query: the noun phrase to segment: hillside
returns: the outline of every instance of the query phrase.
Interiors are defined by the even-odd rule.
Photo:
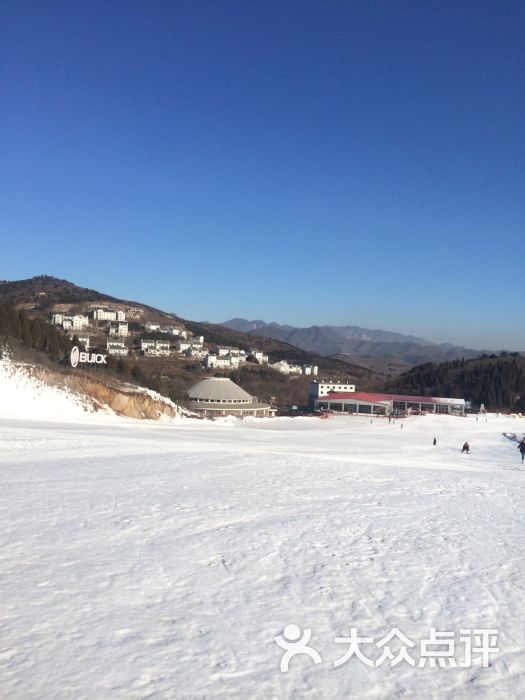
[[[412,367],[407,361],[396,358],[388,358],[364,356],[360,356],[342,353],[337,355],[332,356],[332,359],[337,359],[343,362],[355,365],[357,367],[368,369],[377,374],[389,379],[406,371]]]
[[[190,337],[203,335],[205,348],[212,348],[216,345],[232,346],[247,350],[255,346],[270,356],[271,363],[282,360],[303,365],[317,365],[321,376],[332,379],[344,379],[357,384],[364,389],[376,389],[385,378],[364,367],[355,366],[336,359],[321,357],[274,339],[254,336],[217,325],[184,321],[176,316],[145,305],[120,299],[52,277],[43,276],[26,280],[0,283],[0,340],[6,336],[18,359],[52,368],[67,354],[72,345],[74,334],[48,323],[46,319],[51,313],[86,314],[94,307],[101,305],[124,311],[129,319],[129,332],[124,341],[128,349],[127,357],[107,356],[107,366],[102,369],[107,376],[148,387],[184,405],[186,389],[210,373],[203,366],[199,358],[186,356],[173,350],[169,357],[146,357],[141,350],[141,340],[145,338],[169,339],[166,334],[146,332],[145,322],[175,325]],[[279,404],[306,404],[310,376],[283,375],[272,368],[248,362],[245,366],[234,371],[230,369],[217,370],[212,373],[230,377],[262,400],[269,400],[273,396]],[[74,333],[79,336],[89,336],[90,351],[105,353],[108,337],[107,324],[96,322]],[[172,347],[177,338],[171,338]]]
[[[353,367],[351,363],[335,359],[325,358],[314,352],[306,351],[288,342],[268,336],[242,332],[219,324],[202,323],[181,319],[175,314],[162,311],[139,302],[120,299],[88,288],[82,288],[66,280],[43,275],[24,280],[14,281],[0,281],[0,302],[4,301],[30,312],[50,313],[56,310],[64,310],[64,307],[81,310],[94,301],[119,307],[134,306],[144,311],[140,318],[149,320],[172,319],[182,322],[187,329],[195,335],[204,335],[207,342],[235,346],[248,350],[256,345],[266,352],[271,354],[275,361],[283,359],[304,363],[313,362],[326,371],[348,373],[355,370],[356,376],[373,378],[373,372],[364,372],[362,367]]]
[[[29,279],[13,281],[0,281],[0,302],[4,301],[29,310],[39,310],[46,313],[54,311],[57,306],[79,307],[95,302],[102,304],[112,304],[118,306],[130,306],[137,307],[154,316],[178,318],[173,314],[169,314],[153,307],[137,302],[118,298],[87,288],[80,287],[66,280],[44,275],[40,275]]]
[[[483,403],[487,409],[495,411],[502,410],[525,411],[525,358],[515,353],[509,355],[505,353],[499,356],[493,355],[485,355],[472,360],[458,360],[453,362],[436,364],[428,363],[413,368],[388,383],[387,389],[393,392],[432,396],[462,397],[472,402],[476,407]]]

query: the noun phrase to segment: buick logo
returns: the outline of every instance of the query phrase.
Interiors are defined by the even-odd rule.
[[[96,353],[92,353],[90,354],[86,352],[80,351],[78,347],[74,346],[71,350],[70,357],[70,363],[73,368],[75,368],[80,364],[107,364],[107,356],[102,354]]]
[[[75,346],[71,349],[70,358],[70,362],[72,367],[75,368],[79,364],[80,354],[79,347]]]

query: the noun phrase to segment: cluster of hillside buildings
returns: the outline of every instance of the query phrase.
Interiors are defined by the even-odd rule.
[[[107,322],[107,331],[111,335],[127,336],[129,331],[125,312],[121,310],[115,310],[104,308],[94,308],[87,314],[68,315],[61,313],[54,313],[49,317],[49,321],[54,324],[61,327],[65,330],[81,330],[91,325],[98,326],[99,321]]]
[[[316,376],[318,372],[317,366],[291,364],[284,361],[270,363],[268,355],[256,348],[251,348],[247,351],[238,347],[215,345],[210,348],[205,345],[204,336],[179,338],[176,342],[174,350],[179,354],[183,354],[187,357],[199,359],[207,370],[230,370],[237,369],[246,362],[250,356],[259,364],[268,366],[284,374],[299,374]],[[141,351],[147,356],[169,356],[171,352],[170,341],[156,340],[141,340]]]
[[[81,330],[90,326],[99,328],[101,322],[106,324],[105,329],[109,336],[120,337],[129,337],[129,327],[126,312],[132,320],[140,317],[141,311],[139,307],[128,307],[126,311],[100,307],[91,309],[88,314],[81,314],[69,315],[61,313],[55,313],[49,316],[49,322],[60,327],[64,330],[69,331]],[[187,331],[183,328],[175,326],[162,326],[158,323],[148,322],[143,327],[148,334],[155,332],[173,336],[187,337]]]
[[[142,328],[144,333],[166,336],[162,338],[141,338],[139,351],[146,357],[168,357],[175,353],[200,360],[205,368],[211,370],[234,370],[247,361],[249,356],[258,363],[269,367],[286,375],[297,375],[316,376],[319,368],[315,365],[295,364],[283,360],[270,364],[269,356],[257,348],[251,348],[247,351],[236,347],[216,345],[211,348],[206,345],[204,336],[191,336],[186,329],[175,325],[163,326],[159,323],[147,321]],[[104,324],[108,337],[106,346],[107,354],[124,357],[129,354],[129,346],[126,340],[130,333],[125,311],[108,308],[99,307],[91,309],[87,314],[68,315],[61,313],[54,313],[49,317],[49,321],[67,331],[73,331],[87,351],[90,345],[90,335],[77,333],[91,327],[100,328],[100,323]],[[141,309],[129,307],[130,317],[137,318],[140,314]]]

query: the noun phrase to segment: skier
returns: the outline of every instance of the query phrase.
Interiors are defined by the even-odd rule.
[[[437,441],[435,437],[433,439],[433,445],[435,446],[437,443]]]
[[[463,445],[461,452],[464,453],[466,452],[468,454],[470,449],[468,441],[467,443],[466,441]]]
[[[524,462],[525,456],[525,436],[521,441],[518,446],[518,448],[520,451],[522,459],[522,463]]]

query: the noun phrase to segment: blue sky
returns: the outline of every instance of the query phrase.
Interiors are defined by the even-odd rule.
[[[2,193],[0,279],[15,279],[46,273],[125,298],[137,299],[195,320],[223,321],[236,315],[298,325],[347,324],[397,331],[469,346],[525,350],[523,249],[525,241],[524,133],[525,5],[521,2],[306,2],[215,1],[165,2],[8,2],[3,4],[0,52]]]

